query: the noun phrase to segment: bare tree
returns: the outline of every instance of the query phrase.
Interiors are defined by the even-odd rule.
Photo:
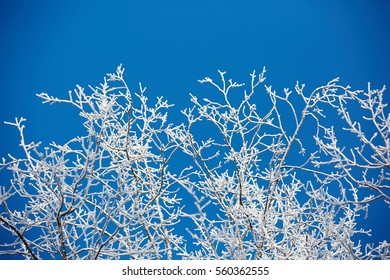
[[[24,157],[3,159],[0,168],[11,172],[10,185],[0,187],[0,226],[10,233],[10,242],[1,242],[0,254],[20,254],[29,259],[178,259],[390,259],[390,246],[385,240],[379,244],[363,246],[354,240],[360,234],[371,233],[356,221],[361,214],[368,214],[370,204],[379,201],[390,202],[389,180],[390,116],[385,110],[384,90],[353,91],[348,87],[340,86],[336,79],[306,95],[303,84],[296,84],[294,91],[286,89],[281,95],[265,84],[265,68],[260,74],[252,73],[249,86],[225,79],[225,72],[220,72],[221,83],[216,83],[210,78],[200,79],[216,92],[204,99],[191,94],[192,107],[182,110],[185,122],[177,124],[168,122],[168,114],[173,108],[160,96],[151,106],[140,83],[139,93],[131,92],[123,78],[124,68],[119,66],[115,74],[109,74],[102,84],[87,92],[79,86],[65,100],[39,93],[44,103],[68,103],[76,107],[84,119],[85,135],[74,138],[62,145],[53,143],[48,147],[24,141],[24,118],[7,123],[19,129]],[[16,206],[15,200],[22,201],[23,208]]]

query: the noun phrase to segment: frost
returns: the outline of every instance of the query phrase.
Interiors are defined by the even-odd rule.
[[[38,94],[45,104],[64,103],[78,108],[86,132],[63,144],[53,143],[44,148],[40,142],[26,142],[24,135],[24,117],[6,123],[18,129],[20,135],[21,159],[11,155],[0,163],[0,171],[11,173],[9,185],[0,187],[0,227],[9,232],[15,252],[29,259],[49,258],[68,259],[116,259],[121,258],[146,259],[389,259],[389,243],[385,240],[376,245],[353,242],[361,235],[371,235],[372,231],[357,223],[359,216],[370,214],[369,206],[373,201],[382,200],[389,204],[390,115],[386,110],[384,87],[378,90],[352,91],[350,87],[339,85],[339,79],[335,79],[309,93],[305,93],[305,85],[297,82],[294,89],[285,88],[280,95],[271,85],[264,85],[266,68],[259,74],[253,71],[247,84],[227,78],[227,72],[219,71],[220,82],[207,77],[198,81],[215,91],[206,97],[190,94],[191,107],[182,109],[182,118],[172,118],[174,107],[166,99],[146,93],[146,88],[139,84],[139,93],[130,90],[124,78],[124,69],[121,65],[97,87],[76,87],[65,100],[43,93]],[[4,252],[5,244],[0,242],[0,254]]]

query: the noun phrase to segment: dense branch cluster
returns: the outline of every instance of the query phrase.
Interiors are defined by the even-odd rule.
[[[294,90],[285,89],[282,95],[265,83],[265,68],[260,74],[252,73],[249,85],[226,80],[226,72],[220,72],[220,83],[207,78],[198,81],[216,92],[206,97],[191,95],[192,106],[181,111],[183,120],[175,124],[168,120],[172,105],[159,96],[153,104],[149,101],[141,84],[138,93],[132,92],[123,78],[124,68],[118,66],[116,73],[108,74],[100,86],[86,90],[79,86],[64,100],[42,93],[37,95],[46,103],[68,103],[76,107],[84,121],[85,135],[76,137],[64,144],[53,143],[45,148],[41,143],[25,142],[24,118],[7,123],[18,128],[24,156],[20,158],[11,155],[0,164],[1,171],[11,173],[9,184],[0,189],[0,226],[11,234],[0,242],[0,254],[19,254],[28,259],[304,259],[390,259],[390,245],[386,242],[362,245],[359,241],[359,234],[370,234],[370,230],[358,222],[359,216],[369,215],[370,204],[380,201],[390,204],[390,117],[384,102],[385,87],[379,90],[355,91],[340,85],[336,79],[306,95],[304,85],[297,83]]]

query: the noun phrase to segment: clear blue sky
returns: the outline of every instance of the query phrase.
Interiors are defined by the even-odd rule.
[[[14,128],[4,125],[3,121],[23,116],[27,118],[27,141],[64,141],[80,133],[82,126],[77,121],[77,113],[68,106],[53,106],[43,105],[35,93],[46,92],[53,96],[63,97],[78,84],[85,87],[99,83],[107,72],[113,72],[121,62],[126,69],[126,79],[131,87],[137,89],[139,81],[148,87],[148,94],[165,97],[180,108],[188,105],[188,92],[196,93],[198,87],[197,80],[206,76],[216,76],[218,69],[227,71],[231,77],[243,82],[254,69],[260,71],[265,65],[267,69],[267,83],[280,90],[286,87],[292,88],[298,80],[305,83],[309,89],[322,85],[335,77],[340,77],[343,85],[349,84],[355,89],[365,89],[370,81],[374,89],[390,84],[390,2],[377,0],[312,0],[236,1],[230,0],[164,1],[11,1],[0,0],[0,136],[0,158],[9,153],[17,153],[18,133]],[[375,224],[375,218],[372,225],[378,227],[378,240],[390,239],[389,224]]]

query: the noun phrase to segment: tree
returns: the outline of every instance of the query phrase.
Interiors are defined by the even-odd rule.
[[[379,90],[355,91],[340,85],[336,79],[306,95],[303,84],[296,83],[294,91],[285,88],[281,95],[266,84],[260,92],[265,80],[265,68],[260,74],[252,73],[249,86],[225,79],[226,72],[220,72],[221,83],[216,83],[210,77],[199,81],[216,90],[214,97],[201,98],[191,95],[192,107],[182,110],[185,122],[176,124],[167,121],[172,106],[160,96],[151,106],[140,83],[139,93],[131,92],[124,79],[124,68],[118,66],[116,73],[108,74],[103,83],[87,92],[80,85],[64,100],[42,93],[37,95],[46,103],[67,103],[76,107],[84,119],[85,135],[76,137],[62,145],[54,143],[42,148],[41,143],[25,142],[23,118],[8,123],[19,130],[24,157],[3,159],[0,168],[12,172],[10,184],[0,188],[0,226],[12,235],[12,242],[1,242],[1,254],[21,254],[27,259],[178,259],[390,259],[390,245],[385,240],[377,245],[369,244],[363,246],[356,239],[361,234],[370,234],[369,229],[359,228],[358,215],[368,214],[370,205],[379,201],[390,203],[389,182],[390,116],[385,110],[384,98],[385,88]],[[15,199],[23,202],[22,208],[16,206]]]

